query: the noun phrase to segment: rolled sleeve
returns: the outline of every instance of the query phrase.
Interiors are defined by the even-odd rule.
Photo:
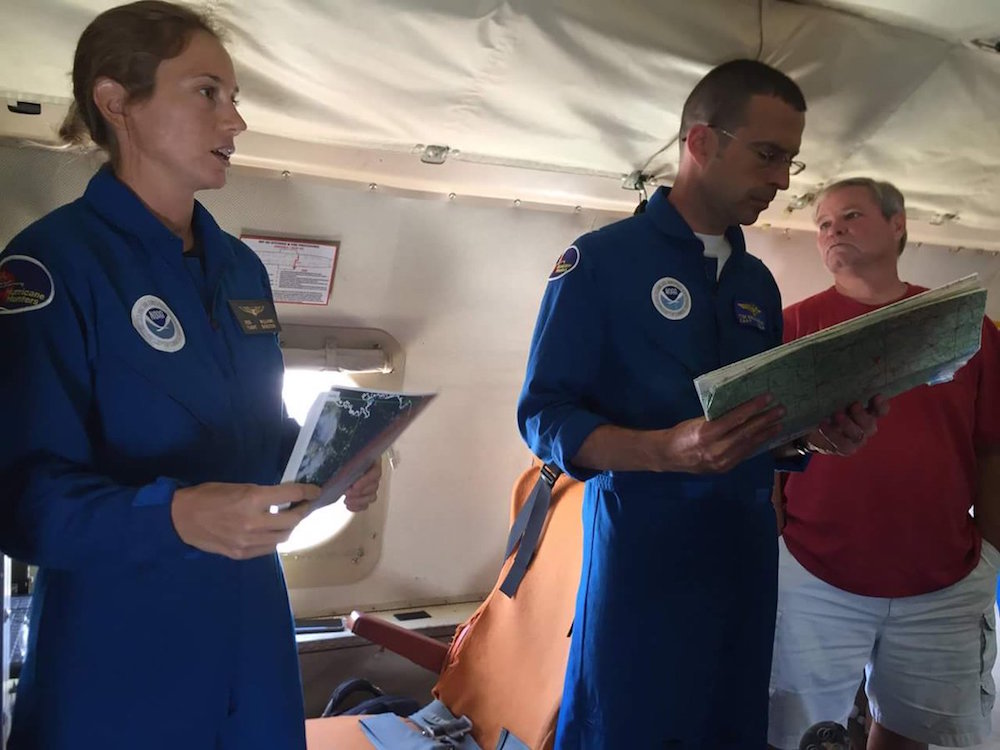
[[[541,460],[554,463],[569,475],[581,480],[589,479],[600,472],[576,466],[573,461],[588,436],[597,428],[610,422],[593,409],[600,384],[604,323],[601,312],[602,299],[584,248],[580,246],[578,266],[559,278],[550,279],[544,295],[531,344],[525,381],[518,404],[518,421],[521,434],[531,450]]]

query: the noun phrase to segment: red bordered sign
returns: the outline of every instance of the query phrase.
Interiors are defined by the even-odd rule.
[[[327,305],[330,297],[339,249],[339,241],[316,240],[256,235],[241,235],[240,239],[258,255],[267,270],[275,302],[290,304]]]

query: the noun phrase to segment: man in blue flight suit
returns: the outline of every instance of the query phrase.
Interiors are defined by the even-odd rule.
[[[798,461],[817,442],[844,454],[855,451],[873,431],[881,400],[869,412],[856,403],[799,444],[754,455],[780,432],[781,407],[762,395],[712,423],[704,421],[692,380],[699,375],[782,343],[781,299],[768,268],[747,252],[739,224],[751,224],[802,165],[797,161],[806,107],[801,91],[787,76],[759,62],[740,60],[718,66],[699,82],[684,105],[681,127],[682,156],[674,189],[659,188],[641,214],[582,237],[562,255],[550,277],[537,322],[518,410],[519,429],[535,455],[586,482],[584,509],[584,557],[556,745],[560,749],[625,747],[746,750],[766,747],[768,688],[776,601],[776,528],[769,498],[777,460]]]

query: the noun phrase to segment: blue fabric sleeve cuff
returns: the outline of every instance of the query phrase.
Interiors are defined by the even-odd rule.
[[[140,488],[133,499],[129,525],[130,555],[134,562],[143,563],[168,558],[200,556],[202,552],[184,542],[179,536],[173,524],[171,509],[174,493],[185,484],[173,479],[159,476],[155,481]]]
[[[553,459],[566,474],[580,481],[586,481],[598,475],[601,471],[576,466],[572,461],[589,435],[597,428],[610,422],[606,419],[590,412],[581,410],[575,412],[562,424],[558,430],[556,439],[553,444]]]

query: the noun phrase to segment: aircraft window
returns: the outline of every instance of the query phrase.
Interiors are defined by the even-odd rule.
[[[334,386],[356,386],[355,382],[348,374],[337,371],[314,370],[301,368],[288,368],[285,372],[283,387],[283,397],[288,414],[302,424],[316,396]],[[278,553],[287,554],[301,552],[318,546],[332,539],[347,526],[353,515],[342,503],[338,502],[313,512],[294,529],[289,539],[277,547]]]

